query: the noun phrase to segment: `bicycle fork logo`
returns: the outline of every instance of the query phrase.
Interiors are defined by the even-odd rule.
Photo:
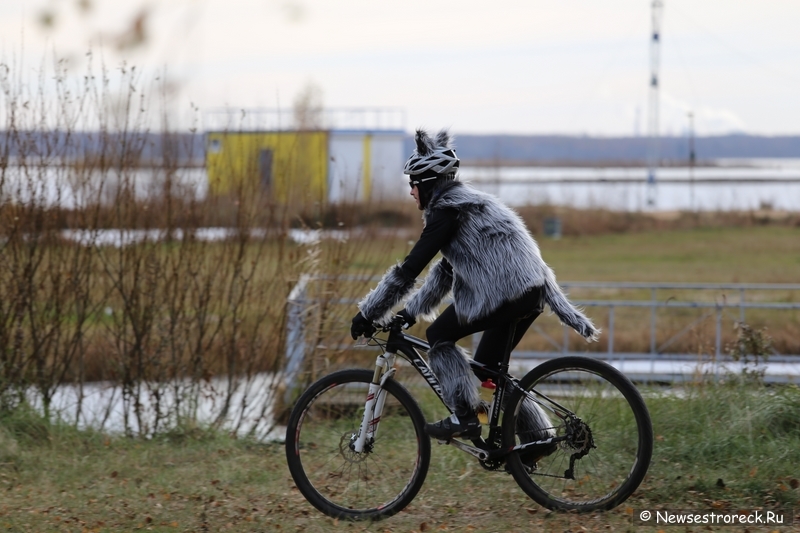
[[[372,435],[377,429],[378,424],[380,421],[381,416],[379,415],[369,420],[367,428],[367,436]],[[367,398],[367,402],[373,402],[372,409],[373,407],[373,414],[377,414],[375,412],[376,408],[375,404],[377,403],[376,395],[374,392],[370,391]]]
[[[440,398],[444,397],[443,396],[442,390],[437,378],[423,360],[419,359],[419,360],[414,359],[412,362],[425,379]]]

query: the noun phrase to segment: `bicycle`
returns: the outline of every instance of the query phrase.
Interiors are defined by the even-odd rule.
[[[495,386],[492,402],[486,408],[487,438],[441,441],[474,456],[487,471],[505,469],[527,495],[547,509],[583,512],[612,509],[627,499],[641,483],[648,469],[652,453],[653,433],[648,410],[638,390],[624,375],[606,363],[586,357],[566,356],[541,363],[519,380],[508,374],[510,346],[498,371],[471,360],[472,369],[483,379],[491,378]],[[389,517],[406,507],[415,497],[426,479],[431,453],[431,439],[424,433],[425,417],[408,389],[395,380],[397,355],[409,362],[444,405],[440,383],[420,353],[430,349],[425,341],[403,332],[399,317],[384,327],[376,327],[377,331],[390,334],[386,340],[370,335],[366,343],[382,348],[374,369],[343,369],[317,380],[300,396],[287,421],[286,448],[288,467],[299,491],[317,509],[330,517],[355,520],[377,520]],[[524,432],[518,419],[523,400],[536,402],[554,422],[545,438]]]

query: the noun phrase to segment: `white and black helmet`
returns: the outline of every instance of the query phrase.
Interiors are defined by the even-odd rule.
[[[460,163],[454,148],[450,144],[450,134],[445,130],[440,131],[435,138],[431,138],[423,129],[416,130],[415,140],[416,148],[407,161],[404,167],[404,174],[410,175],[429,174],[446,175],[456,173]]]

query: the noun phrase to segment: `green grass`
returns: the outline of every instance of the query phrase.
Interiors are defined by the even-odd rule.
[[[539,239],[544,258],[555,270],[560,281],[641,281],[729,283],[797,283],[800,272],[800,228],[777,226],[752,226],[754,227],[710,228],[574,237],[565,237],[559,240]]]
[[[800,391],[797,387],[767,388],[732,378],[731,383],[694,385],[677,391],[643,389],[653,418],[656,438],[653,460],[647,479],[629,501],[613,511],[582,516],[548,512],[529,499],[504,472],[485,472],[474,460],[452,448],[434,444],[430,472],[419,495],[406,510],[385,521],[374,524],[337,523],[314,510],[295,489],[286,466],[282,444],[265,444],[197,430],[145,441],[116,438],[49,425],[27,412],[0,421],[0,529],[14,531],[284,531],[326,532],[331,531],[477,531],[634,531],[629,515],[632,509],[699,509],[780,508],[795,507],[800,495],[796,465],[800,463]]]
[[[222,531],[472,531],[599,530],[634,531],[627,511],[632,508],[717,508],[795,506],[800,496],[796,466],[800,461],[800,396],[796,388],[751,388],[735,385],[700,385],[672,395],[646,390],[657,439],[650,473],[636,494],[623,507],[611,512],[581,517],[548,512],[526,497],[507,474],[483,471],[475,461],[452,448],[434,445],[429,477],[415,501],[397,516],[377,524],[336,524],[309,506],[295,488],[286,469],[283,446],[240,440],[201,431],[177,432],[152,440],[129,440],[50,425],[25,412],[0,420],[0,530],[23,531]],[[746,282],[751,283],[797,282],[800,265],[800,227],[750,226],[564,237],[556,241],[539,237],[542,253],[562,281],[604,281]],[[410,246],[406,238],[382,240],[377,248],[359,241],[357,249],[322,256],[348,262],[342,270],[354,273],[372,269],[381,272],[406,254]],[[797,321],[781,323],[770,317],[770,335],[793,337]],[[424,409],[427,418],[443,417],[441,409]]]
[[[719,227],[676,229],[564,237],[556,241],[537,234],[543,258],[555,271],[559,281],[660,282],[722,284],[729,283],[797,283],[800,278],[800,226],[761,226]],[[709,309],[673,309],[659,311],[657,348],[693,323],[692,330],[673,341],[667,349],[678,352],[705,354],[714,349],[715,327],[713,313],[703,319]],[[756,328],[767,327],[776,349],[782,353],[796,353],[800,346],[800,312],[749,309],[746,313],[746,321]],[[638,308],[616,308],[614,345],[617,350],[649,352],[650,314]],[[657,300],[721,302],[739,302],[739,291],[684,291],[658,290]],[[651,300],[650,290],[598,290],[572,288],[569,295],[576,300],[606,299],[629,300]],[[405,241],[396,239],[394,247],[385,242],[385,253],[372,255],[359,260],[359,265],[366,265],[377,271],[402,259],[407,250]],[[748,291],[747,301],[785,302],[797,301],[798,291]],[[554,339],[562,339],[560,324],[546,314],[535,323]],[[576,337],[570,336],[571,348],[579,350],[607,351],[608,336],[601,336],[600,342],[588,346]],[[735,334],[729,323],[739,318],[738,309],[726,313],[722,343],[723,349],[733,341]],[[529,335],[520,346],[524,349],[550,349],[544,340]],[[601,327],[607,330],[608,316],[605,308],[590,308],[589,313]],[[414,328],[413,334],[423,335],[426,324]]]
[[[560,281],[648,281],[671,282],[748,283],[792,283],[797,281],[800,270],[800,228],[787,226],[746,226],[732,227],[683,229],[576,236],[566,236],[556,240],[535,233],[545,260],[555,271]],[[380,253],[360,242],[360,248],[353,257],[350,267],[353,271],[376,269],[381,271],[403,257],[410,249],[408,239],[404,237],[391,240],[382,240]],[[417,236],[414,230],[410,230],[413,241]]]
[[[544,258],[553,267],[561,281],[607,281],[788,283],[797,281],[800,270],[800,228],[789,226],[744,226],[740,227],[682,229],[576,236],[553,240],[538,236]],[[402,229],[395,238],[366,234],[345,243],[324,240],[309,259],[310,247],[287,242],[249,243],[246,249],[246,265],[255,265],[252,286],[268,293],[260,298],[253,289],[240,307],[245,325],[263,313],[277,317],[282,315],[289,291],[303,271],[325,274],[380,274],[407,254],[419,228]],[[90,303],[97,311],[87,317],[82,337],[85,347],[87,380],[100,380],[108,377],[107,358],[108,328],[116,319],[105,314],[106,307],[119,314],[123,307],[120,296],[111,287],[98,258],[94,257],[91,263]],[[191,259],[201,270],[200,282],[209,281],[215,288],[206,312],[222,316],[230,312],[230,301],[226,298],[228,274],[217,275],[232,268],[224,259],[232,246],[229,242],[186,246],[184,259]],[[769,326],[777,349],[784,353],[795,352],[800,332],[797,325],[800,313],[783,311],[774,315],[748,310],[748,320],[756,327]],[[635,310],[633,318],[626,316],[627,310],[621,307],[617,316],[615,345],[619,350],[644,351],[649,350],[647,317]],[[319,287],[319,296],[360,298],[375,282],[337,281],[330,286]],[[182,256],[175,243],[142,246],[140,252],[152,251],[165,277]],[[53,323],[47,303],[53,301],[53,295],[43,289],[31,296],[38,301],[31,315],[42,328]],[[577,300],[597,297],[627,299],[650,297],[645,290],[640,294],[598,295],[597,291],[571,290],[571,296]],[[352,310],[336,305],[332,334],[342,336]],[[689,339],[673,349],[694,353],[701,350],[700,345],[713,337],[713,333],[699,331],[697,340]],[[172,311],[190,319],[196,316],[199,293],[190,291],[184,305]],[[560,327],[555,319],[543,317],[537,323],[552,337],[561,339]],[[42,269],[41,277],[46,277],[66,252],[56,250]],[[674,325],[676,332],[700,315],[698,310],[673,311],[687,316]],[[784,302],[794,297],[791,293],[770,293],[751,297]],[[223,358],[220,347],[214,346],[207,354],[214,372],[220,367],[214,361]],[[608,323],[605,309],[593,309],[591,314],[600,325]],[[697,293],[683,295],[673,291],[659,293],[659,299],[696,297]],[[165,314],[173,301],[156,300],[156,313]],[[70,330],[76,319],[72,316],[61,316],[61,329]],[[589,349],[604,351],[608,340],[604,337]],[[571,339],[576,350],[586,348],[578,337]],[[547,349],[543,340],[538,345],[522,346],[527,349]],[[164,281],[163,293],[167,298],[184,293],[168,292]],[[112,260],[117,261],[118,251],[104,250]],[[665,323],[662,342],[673,333]],[[186,279],[186,272],[175,279]],[[422,333],[422,325],[415,332]]]

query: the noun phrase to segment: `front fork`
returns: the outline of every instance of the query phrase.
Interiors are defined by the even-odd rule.
[[[386,397],[386,392],[383,387],[387,380],[391,378],[396,372],[394,365],[397,354],[386,352],[377,357],[373,378],[369,386],[364,412],[359,432],[352,445],[352,449],[357,453],[363,453],[367,442],[373,442],[378,432],[378,428]]]

